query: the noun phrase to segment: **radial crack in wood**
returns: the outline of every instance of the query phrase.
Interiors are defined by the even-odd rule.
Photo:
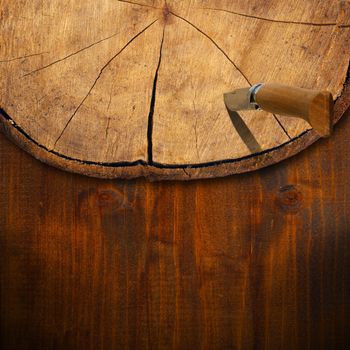
[[[97,77],[93,83],[86,96],[85,96],[72,115],[68,120],[65,125],[62,131],[55,142],[54,147],[55,148],[58,142],[61,138],[74,117],[85,102],[90,95],[104,72],[113,62],[130,44],[142,34],[158,20],[155,20],[150,24],[143,29],[129,40],[112,58],[108,60],[106,64],[102,67]],[[111,96],[110,99],[107,110],[109,110],[111,103]],[[110,120],[109,118],[108,123],[108,125]],[[152,98],[153,100],[153,95]]]

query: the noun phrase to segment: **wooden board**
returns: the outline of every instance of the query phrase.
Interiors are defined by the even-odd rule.
[[[60,171],[36,161],[0,135],[0,348],[6,350],[109,350],[113,349],[144,350],[158,349],[171,350],[203,349],[214,350],[243,349],[285,350],[318,349],[350,349],[350,343],[350,116],[349,112],[339,123],[333,138],[322,140],[288,161],[257,172],[217,179],[188,182],[150,182],[143,179],[127,181],[93,179]]]
[[[230,119],[223,101],[223,93],[258,82],[277,82],[306,88],[329,89],[336,100],[336,120],[341,117],[350,101],[346,80],[350,55],[350,1],[316,0],[287,2],[283,0],[223,1],[218,0],[168,1],[158,0],[128,1],[58,0],[48,1],[0,0],[0,103],[2,128],[11,139],[36,157],[55,166],[88,175],[103,177],[130,177],[146,176],[158,179],[188,179],[220,176],[254,170],[277,162],[295,154],[318,139],[305,121],[249,111],[240,113],[240,118]]]

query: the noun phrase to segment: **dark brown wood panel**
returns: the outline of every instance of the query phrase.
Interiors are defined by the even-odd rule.
[[[282,163],[254,173],[207,181],[189,182],[105,181],[69,174],[41,164],[0,136],[1,340],[1,349],[283,349],[347,349],[350,341],[350,113],[339,122],[332,138],[318,142],[301,154]]]

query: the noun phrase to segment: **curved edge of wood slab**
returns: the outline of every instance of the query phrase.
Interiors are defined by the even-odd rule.
[[[254,171],[277,163],[293,156],[305,149],[320,138],[318,134],[312,130],[308,130],[302,134],[286,143],[279,146],[260,153],[237,159],[230,159],[209,163],[194,165],[178,165],[174,166],[155,163],[151,165],[143,161],[137,161],[133,163],[97,163],[79,160],[70,158],[56,152],[48,150],[33,139],[18,125],[14,121],[4,110],[0,109],[0,129],[8,138],[37,159],[47,164],[63,170],[88,176],[109,179],[117,178],[126,179],[130,179],[140,177],[144,177],[154,181],[161,180],[189,180],[222,177],[230,175]],[[335,103],[334,124],[337,123],[350,106],[350,69],[341,95],[337,98]]]

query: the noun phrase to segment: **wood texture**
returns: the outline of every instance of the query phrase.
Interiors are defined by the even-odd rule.
[[[8,350],[35,349],[131,349],[322,349],[348,349],[350,344],[350,161],[350,112],[336,126],[334,137],[319,142],[301,154],[275,166],[249,174],[238,175],[224,179],[191,182],[103,181],[62,172],[38,162],[0,136],[0,241],[1,325],[0,348]]]
[[[2,42],[0,46],[0,102],[2,127],[12,139],[36,157],[52,165],[85,174],[103,177],[125,177],[188,178],[213,177],[253,170],[276,162],[298,152],[316,140],[306,122],[265,113],[258,115],[250,110],[231,120],[223,102],[223,93],[258,82],[272,82],[330,91],[335,98],[340,97],[350,103],[350,97],[344,95],[344,85],[350,58],[350,1],[326,0],[294,1],[290,3],[282,0],[230,1],[210,0],[175,1],[152,0],[136,1],[49,1],[0,0],[1,15],[0,32]],[[245,133],[238,133],[237,123],[245,127]],[[335,105],[339,116],[344,112]]]

